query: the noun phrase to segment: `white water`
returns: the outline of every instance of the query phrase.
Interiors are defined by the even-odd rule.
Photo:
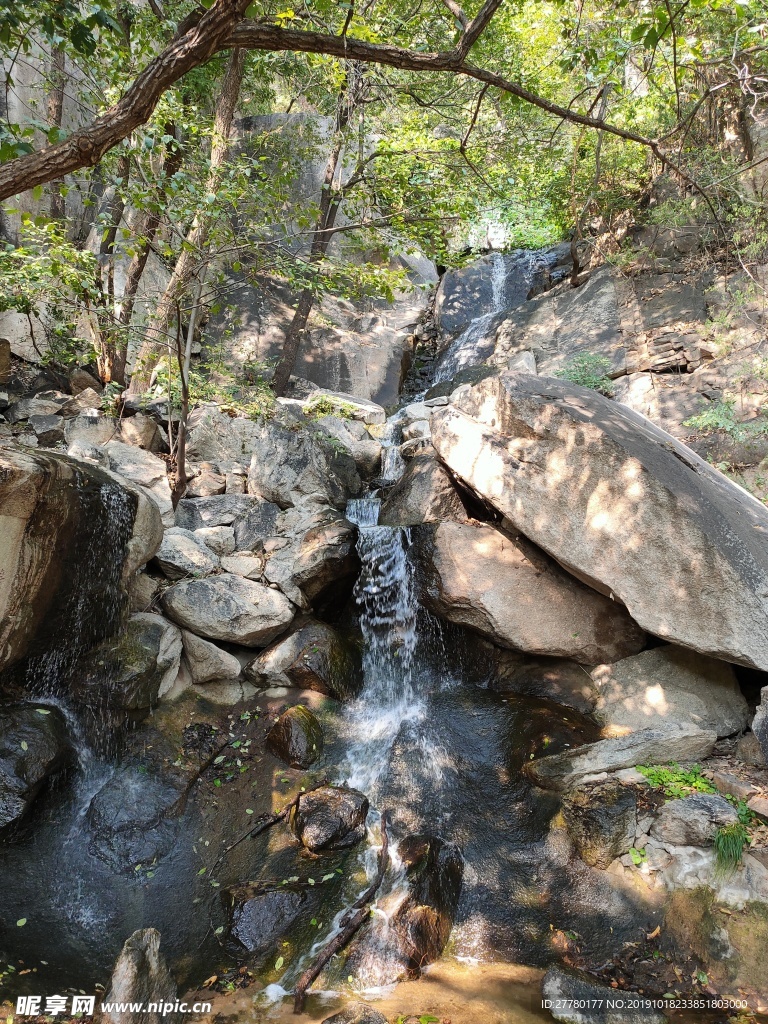
[[[384,429],[379,438],[382,448],[380,479],[384,485],[391,485],[399,481],[405,470],[405,463],[400,452],[400,444],[402,440],[402,429],[397,418],[393,417],[384,424]],[[356,502],[350,502],[350,506],[354,506]],[[361,499],[362,503],[366,499]]]

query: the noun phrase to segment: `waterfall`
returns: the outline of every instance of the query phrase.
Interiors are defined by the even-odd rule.
[[[379,499],[366,498],[349,501],[347,508],[347,518],[358,526],[358,552],[363,565],[353,594],[360,611],[360,625],[364,641],[363,669],[364,683],[358,699],[349,707],[346,717],[349,735],[357,737],[347,754],[347,783],[371,796],[388,762],[388,755],[402,725],[407,721],[418,721],[424,716],[424,705],[413,688],[413,657],[416,644],[416,619],[418,608],[411,568],[407,558],[408,532],[400,528],[378,525]]]
[[[382,448],[380,480],[381,485],[388,486],[397,482],[402,476],[405,470],[405,463],[400,452],[400,444],[402,440],[402,429],[396,417],[386,421],[379,437]]]

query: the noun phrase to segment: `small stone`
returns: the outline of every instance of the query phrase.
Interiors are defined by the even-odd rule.
[[[237,553],[222,557],[221,562],[222,569],[227,572],[250,579],[260,579],[263,574],[263,560],[257,556],[246,553]]]
[[[764,821],[768,822],[768,797],[760,795],[752,797],[747,803],[749,809]]]
[[[731,795],[740,800],[747,801],[758,792],[756,788],[748,782],[740,779],[733,775],[723,772],[714,771],[712,777],[712,782],[720,793]]]
[[[448,396],[437,396],[437,397],[425,400],[423,405],[428,408],[432,408],[447,405],[449,401]]]
[[[302,705],[296,705],[283,713],[274,724],[267,736],[266,743],[267,748],[273,755],[291,768],[300,769],[308,769],[320,756],[324,746],[322,729],[319,722],[313,713]]]
[[[34,415],[29,418],[29,424],[34,431],[40,444],[44,446],[50,446],[64,441],[64,425],[60,416],[56,415],[43,415],[45,416]]]
[[[197,537],[213,551],[220,556],[230,555],[235,551],[236,545],[234,528],[226,526],[218,526],[214,527],[204,527],[193,531],[195,536]]]
[[[760,744],[756,735],[752,732],[747,732],[739,738],[735,751],[735,757],[739,760],[746,764],[754,766],[763,766],[767,763]]]
[[[188,482],[187,487],[186,496],[190,498],[197,497],[208,497],[225,493],[226,487],[226,477],[222,475],[209,471],[205,470]]]

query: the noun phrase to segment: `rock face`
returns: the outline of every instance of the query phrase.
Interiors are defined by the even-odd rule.
[[[637,801],[634,791],[613,779],[605,784],[581,788],[569,793],[563,802],[562,811],[570,835],[582,860],[591,866],[604,869],[616,858],[625,854],[633,846],[637,827]]]
[[[192,532],[178,528],[171,528],[165,532],[160,548],[157,553],[156,558],[159,567],[168,579],[177,580],[190,576],[195,577],[207,575],[217,570],[221,564],[218,556]]]
[[[179,501],[176,511],[176,526],[193,531],[203,528],[229,526],[233,528],[238,550],[252,550],[257,544],[273,534],[280,509],[276,504],[263,501],[256,496],[227,494],[195,499],[184,498]]]
[[[641,764],[666,763],[670,761],[693,761],[710,756],[717,737],[714,732],[706,732],[690,726],[663,725],[617,738],[601,740],[573,750],[539,758],[526,764],[526,772],[535,783],[543,788],[562,792],[576,786],[584,779],[603,772],[611,772]]]
[[[272,754],[291,768],[308,769],[320,756],[323,749],[323,733],[319,722],[313,713],[302,705],[297,705],[284,712],[270,729],[266,741],[266,747]]]
[[[180,626],[206,638],[223,640],[249,647],[264,646],[287,627],[293,618],[295,609],[284,595],[257,582],[229,574],[223,574],[213,577],[179,583],[163,593],[162,604],[167,615]]]
[[[643,628],[661,637],[718,658],[768,670],[768,511],[758,502],[644,417],[591,391],[554,379],[507,373],[480,382],[451,405],[435,410],[432,416],[433,445],[451,470],[504,514],[517,528],[570,571],[604,593],[612,593]]]
[[[433,612],[459,624],[468,626],[500,645],[533,653],[571,658],[585,664],[618,658],[641,650],[645,637],[623,608],[571,577],[549,558],[524,541],[516,541],[493,527],[449,522],[415,528],[418,564],[423,576],[423,601]]]
[[[268,951],[298,917],[306,901],[306,892],[302,886],[294,884],[247,883],[242,885],[234,886],[222,893],[222,899],[228,915],[227,943],[234,955],[257,955]]]
[[[73,754],[67,735],[65,721],[58,710],[44,705],[19,704],[5,707],[0,713],[0,835],[23,818],[47,779],[66,767]]]
[[[674,799],[666,803],[661,809],[651,828],[650,835],[659,842],[679,846],[711,846],[717,830],[721,827],[738,821],[738,814],[732,805],[721,796],[713,794],[692,794],[681,799]]]
[[[125,943],[115,965],[109,991],[105,998],[106,1002],[141,1005],[159,1004],[159,1010],[140,1012],[134,1009],[112,1009],[101,1018],[113,1024],[160,1024],[181,1021],[183,1014],[169,1012],[165,1014],[163,1004],[169,1004],[172,1009],[178,997],[177,986],[160,951],[160,933],[154,929],[149,928],[135,931]]]
[[[113,478],[93,466],[51,453],[31,452],[10,446],[0,449],[0,665],[0,671],[23,658],[39,656],[49,645],[58,644],[70,657],[98,642],[114,628],[128,577],[156,551],[163,533],[158,513],[152,502],[131,486],[122,488]],[[103,550],[108,550],[111,558],[103,560]]]
[[[410,462],[402,478],[389,493],[381,508],[379,522],[384,525],[404,527],[424,523],[449,521],[466,522],[467,514],[455,486],[446,471],[432,454],[416,455]]]
[[[91,651],[80,668],[72,687],[80,700],[96,707],[106,707],[113,710],[132,711],[151,708],[173,684],[178,673],[182,649],[181,631],[161,615],[144,612],[132,615],[118,636],[107,640]]]
[[[228,417],[215,407],[205,406],[195,410],[190,419],[188,453],[190,458],[199,461],[216,461],[224,458],[249,463],[248,491],[284,508],[306,502],[325,504],[342,509],[348,497],[359,493],[362,486],[352,456],[295,423],[291,425],[276,418],[254,421],[249,419]]]
[[[598,666],[591,674],[601,693],[596,708],[597,717],[611,729],[635,731],[666,722],[693,725],[701,729],[715,731],[720,738],[742,731],[747,726],[748,708],[731,666],[721,661],[672,645],[652,649],[614,664]]]
[[[163,522],[167,526],[174,525],[174,513],[165,462],[149,452],[131,445],[118,441],[109,441],[105,446],[109,461],[109,468],[116,474],[144,487],[158,506]]]
[[[623,993],[600,983],[584,972],[575,969],[557,966],[549,969],[542,982],[542,993],[544,1004],[555,1020],[568,1024],[665,1024],[667,1019],[663,1012],[647,1007],[636,1008],[617,1005],[622,997],[626,997],[627,1002],[631,1001],[633,993]]]
[[[763,758],[763,763],[768,763],[768,687],[763,687],[761,691],[761,702],[757,709],[752,725],[753,732],[760,746]]]
[[[244,676],[258,685],[293,685],[323,693],[336,699],[345,699],[355,694],[359,688],[361,668],[359,651],[334,628],[320,621],[310,619],[304,621],[292,632],[261,653],[244,668]]]
[[[240,674],[240,664],[237,658],[210,642],[201,638],[186,630],[181,630],[185,658],[193,681],[197,684],[203,684],[214,681],[225,681],[237,679]]]
[[[290,825],[294,834],[304,847],[312,852],[322,852],[349,848],[360,842],[365,835],[369,803],[367,797],[355,790],[341,787],[324,786],[301,796],[291,813]]]

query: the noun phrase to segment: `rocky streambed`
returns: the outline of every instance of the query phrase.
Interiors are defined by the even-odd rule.
[[[112,990],[130,994],[159,947],[171,970],[162,985],[219,993],[243,992],[233,1010],[279,1019],[300,976],[344,930],[364,896],[360,929],[313,981],[309,992],[336,992],[325,1004],[310,994],[310,1020],[368,992],[382,997],[378,1012],[439,1012],[461,1022],[473,1003],[492,1021],[548,1020],[525,987],[541,978],[504,965],[585,970],[589,975],[549,975],[544,987],[742,998],[752,1011],[765,1011],[768,869],[760,815],[765,815],[766,595],[768,514],[762,505],[640,414],[592,391],[520,368],[499,370],[496,334],[490,357],[469,338],[447,350],[462,367],[390,415],[371,401],[317,390],[277,403],[271,416],[253,420],[211,403],[195,410],[189,427],[190,487],[174,510],[162,457],[162,408],[112,421],[86,404],[52,398],[64,440],[34,451],[19,438],[3,447],[0,492],[2,655],[0,730],[0,952],[3,994],[105,986],[125,940],[134,935]],[[503,259],[488,260],[495,332],[539,281],[507,288]],[[741,837],[740,857],[724,871],[718,845],[723,834]],[[440,315],[461,315],[460,286],[445,284]],[[38,415],[33,404],[14,410],[16,424]],[[458,985],[471,987],[465,1003],[447,994]],[[680,764],[665,778],[647,767]],[[557,253],[544,268],[556,284]]]

